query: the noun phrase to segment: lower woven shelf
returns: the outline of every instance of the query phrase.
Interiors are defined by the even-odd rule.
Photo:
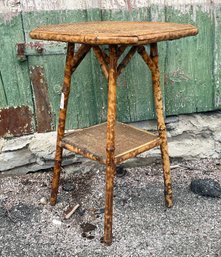
[[[90,159],[95,160],[101,163],[106,164],[106,129],[107,123],[103,123],[88,128],[80,129],[70,133],[66,133],[61,143],[61,147],[65,148],[70,151],[80,154]],[[115,142],[115,163],[118,164],[143,152],[160,145],[161,141],[159,137],[149,132],[118,122],[116,123]]]

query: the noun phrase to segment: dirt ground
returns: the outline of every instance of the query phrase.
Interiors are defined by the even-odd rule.
[[[157,256],[161,257],[198,256],[221,257],[221,199],[204,197],[196,195],[190,191],[189,186],[192,178],[211,178],[221,182],[221,160],[207,159],[187,161],[177,160],[172,160],[172,171],[174,202],[174,208],[168,209],[164,206],[162,168],[158,158],[148,163],[144,159],[140,158],[123,166],[127,175],[115,178],[114,199],[114,218],[113,233],[114,237],[113,244],[108,247],[99,242],[103,234],[104,188],[105,184],[104,167],[91,162],[91,170],[80,164],[63,170],[57,205],[53,207],[47,202],[50,194],[50,188],[51,172],[42,172],[12,177],[1,175],[0,180],[0,257],[64,257],[68,256],[85,257],[100,257],[104,256],[117,257],[136,257]],[[65,219],[65,211],[72,206],[81,205],[69,219]]]

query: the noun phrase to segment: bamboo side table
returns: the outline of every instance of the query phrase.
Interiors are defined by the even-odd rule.
[[[104,228],[104,242],[109,245],[112,243],[113,188],[114,178],[116,170],[116,165],[143,152],[160,145],[161,150],[165,191],[165,202],[167,207],[172,207],[172,192],[170,172],[170,164],[168,152],[167,138],[163,110],[162,95],[160,85],[160,74],[158,66],[158,55],[157,42],[161,41],[177,39],[183,37],[196,35],[199,31],[194,26],[186,24],[165,23],[155,22],[125,22],[101,21],[99,22],[94,22],[63,24],[54,25],[37,28],[30,33],[31,38],[38,39],[68,42],[63,88],[61,98],[59,121],[57,133],[57,141],[54,171],[52,182],[51,205],[56,204],[61,169],[62,153],[63,148],[67,149],[90,159],[95,160],[106,165],[106,186]],[[92,49],[99,62],[104,75],[108,81],[108,107],[107,122],[88,128],[76,130],[75,132],[65,134],[65,122],[72,74],[90,50]],[[152,77],[155,110],[157,118],[158,136],[148,132],[120,123],[116,121],[116,91],[117,77],[120,75],[136,52],[138,52],[151,71]],[[109,45],[109,55],[102,51],[100,45]],[[118,63],[119,58],[128,47],[131,47],[119,65]],[[80,43],[82,44],[76,54],[74,51],[75,43]],[[150,44],[150,53],[149,55],[143,45]]]

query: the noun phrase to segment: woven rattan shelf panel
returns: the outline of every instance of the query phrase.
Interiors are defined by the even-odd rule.
[[[132,44],[136,45],[156,42],[160,41],[177,39],[183,37],[196,35],[198,32],[197,28],[191,25],[187,24],[166,23],[160,22],[133,22],[101,21],[96,22],[91,22],[64,24],[51,25],[38,28],[34,30],[30,33],[30,36],[35,39],[52,40],[58,41],[71,42],[91,44]]]
[[[65,135],[62,141],[61,146],[71,151],[75,152],[93,160],[96,160],[102,163],[106,163],[106,123],[98,125],[88,128],[77,130],[75,132],[69,133]],[[160,139],[153,134],[121,123],[117,122],[116,127],[115,160],[116,164],[117,164],[127,159],[135,156],[140,153],[150,149],[160,144]]]

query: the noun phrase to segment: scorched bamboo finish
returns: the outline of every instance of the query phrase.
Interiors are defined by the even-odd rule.
[[[63,87],[60,110],[54,173],[52,183],[51,203],[53,206],[56,202],[60,176],[62,153],[62,149],[64,148],[89,158],[100,162],[106,165],[106,183],[105,204],[104,227],[104,234],[103,241],[109,246],[112,242],[113,195],[113,188],[116,165],[125,160],[133,157],[145,151],[160,145],[162,158],[165,190],[165,200],[167,208],[172,206],[172,191],[170,173],[170,164],[168,152],[166,129],[164,120],[162,96],[160,85],[160,72],[158,66],[158,56],[157,43],[158,41],[175,39],[183,37],[196,35],[198,31],[194,26],[186,24],[139,22],[92,22],[90,23],[78,23],[54,25],[36,29],[30,33],[32,38],[50,40],[55,40],[68,42],[68,46]],[[104,150],[103,146],[95,147],[88,142],[92,140],[82,138],[82,134],[85,130],[73,132],[72,135],[64,135],[66,114],[72,74],[90,50],[92,47],[103,72],[108,81],[108,109],[106,131],[106,140],[103,136],[103,141],[106,141],[106,152],[100,155],[97,149]],[[126,125],[116,123],[116,115],[117,77],[120,75],[136,52],[140,54],[144,61],[150,69],[152,75],[153,89],[159,136],[136,129]],[[124,145],[116,149],[115,130],[117,126],[118,132],[125,129],[135,138],[134,142],[140,141],[138,145],[132,145],[129,149]],[[92,135],[96,135],[95,130],[99,129],[99,135],[96,139],[96,144],[98,144],[100,134],[102,134],[104,124],[100,124],[86,132]],[[109,56],[99,46],[103,44],[109,45]],[[83,43],[75,55],[74,53],[74,43]],[[119,65],[118,60],[128,47],[131,47],[123,59]],[[118,139],[123,144],[127,144],[128,140],[123,137],[123,131]],[[150,44],[150,57],[145,49],[144,44]],[[79,141],[71,137],[81,136],[81,141],[84,141],[84,145],[80,145]],[[148,141],[142,142],[139,139],[141,134]]]
[[[51,192],[51,197],[50,201],[51,205],[55,205],[57,200],[57,196],[59,184],[61,167],[62,153],[63,148],[60,145],[61,142],[64,135],[65,125],[66,116],[68,100],[69,95],[70,91],[71,77],[72,71],[74,64],[74,46],[76,46],[72,43],[68,43],[66,62],[64,75],[64,79],[60,105],[59,122],[57,133],[57,140],[56,151],[54,169]]]
[[[160,86],[160,73],[158,65],[158,52],[157,43],[152,43],[150,46],[150,56],[152,60],[155,65],[155,69],[152,72],[153,89],[155,105],[155,109],[157,117],[157,123],[160,139],[161,137],[161,146],[160,144],[162,158],[163,166],[164,181],[165,187],[165,200],[167,207],[172,207],[173,203],[172,194],[171,177],[170,172],[170,163],[168,151],[167,136],[165,123],[164,118],[163,109],[162,94]]]
[[[112,228],[113,206],[113,188],[114,178],[116,170],[115,157],[115,134],[116,112],[116,94],[117,66],[117,46],[113,45],[109,45],[110,52],[110,66],[109,70],[108,91],[108,104],[107,125],[107,129],[106,152],[106,187],[105,206],[104,229],[104,242],[109,245],[112,243]]]

